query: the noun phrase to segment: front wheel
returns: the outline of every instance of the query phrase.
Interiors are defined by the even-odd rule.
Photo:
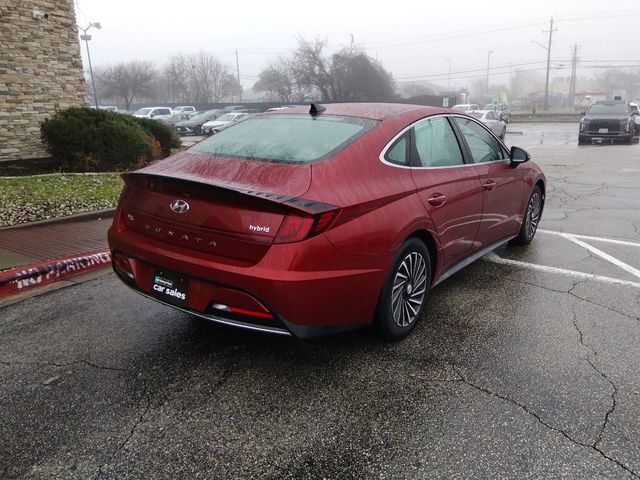
[[[417,322],[424,312],[427,298],[431,283],[431,265],[428,251],[424,243],[416,238],[410,238],[400,249],[395,257],[386,279],[379,299],[375,317],[375,323],[379,331],[385,339],[393,341],[404,338],[414,329]]]
[[[520,245],[526,245],[530,244],[534,237],[538,227],[541,216],[543,204],[543,199],[542,192],[539,186],[537,184],[533,190],[529,200],[523,221],[518,236],[513,239],[513,243]]]

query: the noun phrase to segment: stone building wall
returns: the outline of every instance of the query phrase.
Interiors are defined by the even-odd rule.
[[[48,153],[40,139],[40,124],[58,109],[86,104],[86,98],[84,80],[73,0],[30,1],[26,0],[0,0],[0,161],[47,157]],[[34,19],[31,13],[35,10],[48,14],[48,18]]]

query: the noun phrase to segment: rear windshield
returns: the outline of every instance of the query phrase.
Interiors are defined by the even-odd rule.
[[[309,115],[261,115],[236,124],[193,146],[189,152],[276,162],[297,163],[307,163],[322,159],[342,149],[378,123],[374,120],[353,117],[324,115],[313,117]]]
[[[588,113],[593,114],[621,114],[628,113],[629,109],[626,103],[615,103],[613,104],[593,104],[590,109]]]

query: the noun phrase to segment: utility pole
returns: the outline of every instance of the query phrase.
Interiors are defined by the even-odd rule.
[[[238,50],[236,49],[235,53],[236,59],[237,77],[239,97],[239,102],[243,101],[242,100],[242,91],[240,81],[239,63],[238,56]]]
[[[569,88],[569,104],[572,108],[575,103],[576,80],[576,76],[578,57],[577,55],[578,51],[578,45],[574,44],[573,48],[572,61],[572,71],[570,83]]]
[[[489,86],[489,77],[490,59],[490,55],[493,53],[495,53],[491,50],[488,51],[487,60],[487,64],[486,83],[486,88],[488,94]]]
[[[547,50],[547,58],[546,77],[545,92],[545,96],[544,109],[547,110],[549,106],[548,100],[549,86],[550,65],[550,61],[552,40],[552,35],[554,31],[553,27],[554,21],[553,17],[551,17],[550,21],[549,36]]]
[[[451,59],[446,59],[446,60],[448,63],[448,84],[447,89],[450,90],[451,84]]]

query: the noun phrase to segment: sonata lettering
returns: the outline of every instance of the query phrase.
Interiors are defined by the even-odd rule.
[[[205,245],[211,247],[217,247],[217,242],[214,240],[208,239],[204,237],[198,237],[191,233],[180,231],[164,226],[146,223],[141,225],[145,230],[152,232],[160,237],[179,239],[184,242],[188,242],[194,245]],[[262,230],[254,230],[256,231],[269,232],[270,227],[254,227]]]

